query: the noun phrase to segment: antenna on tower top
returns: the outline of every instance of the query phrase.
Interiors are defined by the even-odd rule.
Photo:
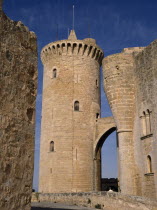
[[[74,15],[75,10],[74,12],[75,8],[73,4],[73,31],[74,29],[74,17],[75,13]]]
[[[91,30],[90,23],[90,19],[88,23],[88,27],[89,39],[91,36]]]
[[[59,38],[58,25],[58,24],[57,22],[56,29],[56,40],[60,39]]]

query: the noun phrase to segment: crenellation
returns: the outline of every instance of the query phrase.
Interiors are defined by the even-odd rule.
[[[74,42],[71,40],[61,40],[63,41],[59,41],[52,43],[51,43],[44,47],[41,52],[41,58],[43,62],[47,60],[50,56],[54,56],[54,54],[59,55],[61,56],[66,54],[73,55],[73,54],[76,55],[88,56],[96,60],[101,64],[103,57],[103,53],[101,50],[95,43],[91,42],[88,45],[88,42],[79,40],[75,40]],[[90,45],[93,43],[95,45]]]

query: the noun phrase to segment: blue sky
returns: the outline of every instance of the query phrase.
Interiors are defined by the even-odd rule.
[[[58,39],[67,39],[68,29],[72,29],[72,5],[75,5],[75,29],[78,39],[89,37],[89,27],[90,29],[90,36],[97,40],[98,45],[104,50],[105,56],[120,52],[124,47],[145,46],[157,38],[157,0],[129,0],[131,1],[123,0],[4,0],[4,11],[12,20],[21,20],[31,30],[35,32],[38,38],[38,54],[45,45]],[[116,150],[115,133],[112,133],[105,142],[102,150],[103,168],[103,177],[116,177],[117,175]],[[39,151],[40,129],[41,110],[42,90],[42,65],[39,56],[38,63],[39,78],[38,85],[37,107],[36,118],[36,136],[35,159],[35,171],[34,188],[37,189],[38,181],[38,169]],[[108,116],[112,115],[105,96],[103,92],[103,87],[101,87],[102,91],[102,117]],[[57,34],[57,24],[58,26],[58,37]]]

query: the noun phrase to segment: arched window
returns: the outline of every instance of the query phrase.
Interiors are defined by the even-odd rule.
[[[52,140],[50,143],[50,152],[53,152],[54,150],[54,142]]]
[[[143,111],[143,115],[141,116],[142,130],[142,136],[146,136],[147,135],[146,126],[146,115],[145,111]]]
[[[56,78],[57,76],[57,69],[53,69],[52,76],[52,78]]]
[[[148,108],[145,112],[144,110],[143,113],[141,117],[139,118],[141,118],[142,128],[142,133],[143,137],[146,137],[152,135],[151,126],[151,112]]]
[[[146,122],[147,134],[151,134],[151,127],[150,114],[151,113],[149,109],[146,110],[146,116],[145,114],[146,118]]]
[[[152,163],[151,156],[149,154],[147,157],[147,161],[148,173],[152,173]]]
[[[79,111],[79,101],[75,101],[74,104],[74,111]]]

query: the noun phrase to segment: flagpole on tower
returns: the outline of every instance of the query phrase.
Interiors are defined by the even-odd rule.
[[[58,26],[58,22],[56,25],[56,40],[60,39],[59,38]]]
[[[74,12],[76,12],[74,10],[75,8],[73,4],[73,31],[74,29],[74,14],[75,16]]]

